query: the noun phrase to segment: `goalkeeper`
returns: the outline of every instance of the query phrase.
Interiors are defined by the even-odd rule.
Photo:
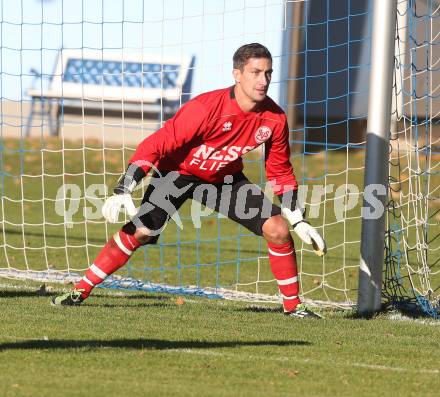
[[[296,207],[298,187],[289,158],[290,154],[286,116],[280,107],[267,95],[272,73],[272,57],[267,48],[257,43],[240,46],[233,56],[233,76],[236,83],[231,87],[201,94],[188,102],[159,130],[141,142],[129,162],[127,170],[114,190],[114,195],[107,199],[102,210],[104,217],[110,222],[117,222],[119,213],[123,208],[132,219],[109,240],[71,292],[51,299],[54,305],[78,305],[86,299],[94,287],[125,264],[137,248],[146,244],[154,244],[170,217],[175,217],[177,209],[189,198],[197,201],[237,222],[266,240],[271,270],[277,282],[283,301],[284,313],[290,316],[304,318],[320,318],[300,301],[296,257],[290,227],[305,244],[312,244],[317,255],[324,255],[326,251],[325,242],[315,229],[303,219],[303,211]],[[281,208],[273,204],[256,185],[252,184],[243,173],[242,155],[261,146],[265,146],[265,165],[267,178],[282,204]],[[144,195],[140,209],[136,210],[130,194],[152,168],[156,170]]]

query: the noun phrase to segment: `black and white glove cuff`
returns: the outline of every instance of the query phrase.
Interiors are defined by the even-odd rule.
[[[292,211],[292,210],[286,207],[282,207],[281,210],[283,215],[289,222],[292,226],[294,228],[299,222],[303,222],[304,221],[303,214],[304,211],[300,209],[296,209]]]
[[[127,169],[125,173],[121,177],[117,185],[114,189],[114,194],[131,194],[140,181],[144,178],[146,174],[143,169],[133,164],[130,164]]]

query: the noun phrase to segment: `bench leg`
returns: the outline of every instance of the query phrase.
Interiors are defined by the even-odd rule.
[[[55,126],[54,128],[54,124],[53,117],[54,119],[53,112],[53,104],[52,100],[49,100],[47,111],[48,121],[49,132],[50,136],[57,136],[57,131]],[[57,113],[56,112],[55,117],[57,117]]]
[[[32,125],[35,107],[35,99],[36,98],[32,97],[31,104],[31,106],[27,120],[25,131],[25,137],[29,137],[30,135],[30,129]]]
[[[55,136],[59,136],[60,132],[60,119],[62,114],[61,110],[61,106],[58,102],[58,105],[56,115],[56,121],[55,130],[53,131],[53,135]]]
[[[164,112],[163,101],[159,99],[157,101],[158,106],[159,104],[159,112],[158,110],[157,125],[157,129],[160,129],[162,126],[162,121],[164,117]]]

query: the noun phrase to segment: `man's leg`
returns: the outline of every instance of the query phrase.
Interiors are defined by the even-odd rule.
[[[281,215],[274,215],[265,221],[262,227],[263,235],[267,242],[269,260],[272,272],[274,275],[283,299],[284,313],[292,317],[318,319],[322,317],[301,304],[299,297],[299,285],[296,256],[293,242],[287,222]]]
[[[96,258],[88,268],[80,281],[76,284],[71,292],[52,299],[52,304],[57,305],[77,305],[82,303],[90,294],[94,287],[101,283],[110,275],[126,264],[129,259],[137,248],[148,243],[150,239],[147,228],[137,229],[132,222],[128,222],[122,229],[115,233],[101,250]]]
[[[137,229],[132,222],[128,222],[122,229],[112,236],[112,237],[101,250],[96,258],[86,271],[83,277],[74,287],[75,290],[80,291],[82,300],[86,299],[94,287],[104,281],[106,277],[112,274],[124,265],[129,259],[138,247],[149,242],[148,228]]]
[[[242,173],[233,176],[233,182],[227,184],[233,188],[225,191],[217,183],[218,193],[216,204],[214,209],[250,230],[257,235],[262,236],[267,240],[269,260],[271,269],[283,298],[283,305],[285,313],[300,317],[320,318],[315,314],[302,305],[299,296],[299,284],[295,250],[290,232],[289,225],[281,215],[281,209],[272,203],[260,188],[248,180]],[[201,197],[192,197],[211,208],[213,208]],[[227,207],[223,204],[228,201]]]
[[[79,304],[88,297],[95,286],[101,283],[110,275],[126,264],[136,249],[141,246],[147,244],[155,244],[159,238],[159,234],[165,224],[173,214],[173,211],[167,211],[162,208],[151,203],[150,200],[155,188],[151,183],[147,188],[142,201],[142,205],[149,205],[149,211],[145,213],[141,210],[139,214],[112,237],[101,250],[96,258],[86,271],[83,277],[74,287],[72,292],[52,299],[52,303],[56,305],[74,305]],[[178,197],[167,196],[162,200],[168,200],[166,204],[170,204],[165,208],[178,210],[192,192],[189,191]],[[187,180],[179,177],[177,180],[170,182],[182,188],[189,184]],[[157,203],[157,198],[153,201]],[[170,187],[169,191],[173,191]],[[160,185],[160,182],[155,185]]]
[[[271,270],[277,282],[279,290],[283,299],[284,312],[292,312],[300,302],[299,296],[299,284],[296,257],[293,241],[286,221],[279,215],[275,215],[265,221],[262,228],[263,235],[267,243],[268,249],[268,253]]]
[[[300,302],[298,295],[299,286],[297,274],[296,258],[291,235],[287,223],[281,215],[281,209],[270,202],[261,189],[246,178],[242,173],[233,175],[232,182],[227,184],[230,189],[223,189],[222,184],[216,184],[218,194],[214,209],[250,230],[256,234],[265,238],[268,244],[270,267],[276,279],[283,298],[284,311],[292,312]],[[207,203],[205,197],[192,197],[195,199],[212,208],[212,203]]]

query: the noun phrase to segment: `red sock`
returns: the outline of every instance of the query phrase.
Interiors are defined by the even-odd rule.
[[[298,296],[299,292],[299,285],[297,268],[296,257],[293,244],[290,240],[289,242],[281,244],[268,243],[269,258],[271,269],[277,281],[280,292],[283,298],[284,312],[292,312],[301,301]]]
[[[82,297],[87,298],[93,288],[104,280],[108,276],[113,273],[125,264],[131,256],[134,251],[141,245],[135,238],[133,235],[130,235],[121,230],[112,237],[102,249],[95,260],[86,271],[82,279],[75,285],[75,289],[83,289]]]

